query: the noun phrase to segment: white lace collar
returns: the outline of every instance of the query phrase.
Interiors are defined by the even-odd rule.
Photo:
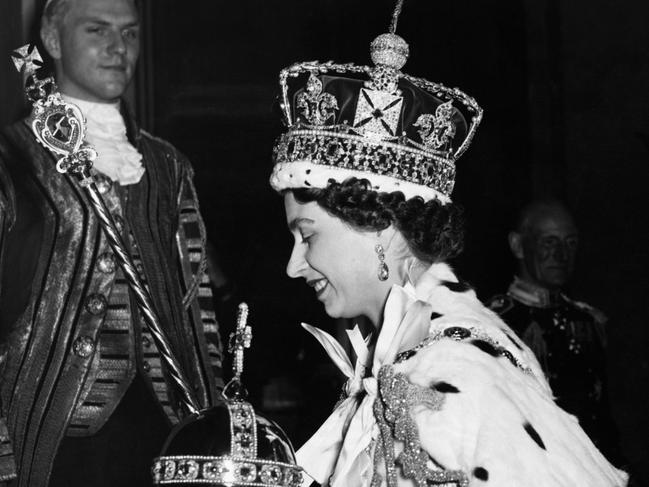
[[[129,141],[126,134],[126,126],[123,118],[119,110],[119,103],[101,103],[91,102],[63,95],[65,100],[78,106],[86,119],[87,124],[86,141],[94,147],[99,155],[92,165],[94,169],[104,174],[121,185],[129,185],[138,183],[144,173],[145,169],[142,164],[142,156]]]

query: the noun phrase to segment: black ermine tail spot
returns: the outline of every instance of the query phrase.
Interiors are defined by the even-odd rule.
[[[546,448],[542,439],[538,433],[528,421],[524,425],[525,430],[535,443],[541,448],[545,450],[546,450]]]
[[[461,293],[466,291],[471,290],[471,286],[467,283],[462,281],[460,282],[446,281],[440,281],[440,285],[447,287],[450,291]]]
[[[440,381],[441,382],[433,383],[432,388],[440,392],[445,393],[459,393],[460,391],[458,388],[446,382]]]
[[[430,318],[432,320],[434,320],[441,317],[442,316],[441,314],[436,312],[432,312]]]
[[[500,355],[498,351],[495,346],[484,340],[476,339],[469,342],[478,348],[482,351],[492,356],[497,357]]]
[[[474,477],[478,479],[483,481],[487,481],[489,477],[489,473],[488,472],[485,468],[481,467],[476,467],[473,471],[473,473]]]

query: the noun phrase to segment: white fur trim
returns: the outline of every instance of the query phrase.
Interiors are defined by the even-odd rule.
[[[276,163],[270,178],[270,185],[278,192],[288,189],[305,188],[326,188],[331,178],[338,182],[342,182],[351,177],[362,178],[369,180],[374,190],[381,192],[388,192],[401,191],[407,200],[418,195],[426,201],[435,199],[446,205],[451,201],[449,197],[429,187],[405,181],[385,175],[378,175],[363,171],[344,169],[326,165],[316,164],[306,160],[300,161]]]

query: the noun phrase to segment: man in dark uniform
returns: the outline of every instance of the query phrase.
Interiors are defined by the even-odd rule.
[[[14,486],[149,486],[152,457],[158,454],[170,428],[183,414],[157,349],[84,191],[73,177],[56,172],[54,156],[36,142],[27,119],[0,131],[0,480]],[[151,294],[161,324],[201,406],[215,404],[221,396],[221,348],[205,266],[205,234],[192,181],[191,165],[173,146],[137,128],[121,99],[133,75],[139,51],[139,21],[134,0],[49,0],[42,17],[41,38],[53,62],[57,85],[65,101],[78,105],[87,121],[86,139],[100,154],[93,165],[98,187]]]
[[[601,451],[611,460],[619,463],[621,457],[618,445],[616,429],[611,416],[607,395],[605,353],[606,340],[604,326],[607,320],[603,313],[588,305],[568,298],[564,290],[573,270],[578,241],[578,232],[572,217],[563,205],[555,201],[536,201],[525,207],[521,212],[516,229],[509,234],[509,245],[518,263],[518,271],[506,294],[494,297],[490,304],[535,353],[548,378],[558,404],[564,409],[578,417],[581,425]]]

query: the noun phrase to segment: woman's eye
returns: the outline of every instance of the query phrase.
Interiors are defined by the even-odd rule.
[[[302,238],[302,243],[310,243],[310,241],[313,236],[312,234],[310,235],[303,235]]]

